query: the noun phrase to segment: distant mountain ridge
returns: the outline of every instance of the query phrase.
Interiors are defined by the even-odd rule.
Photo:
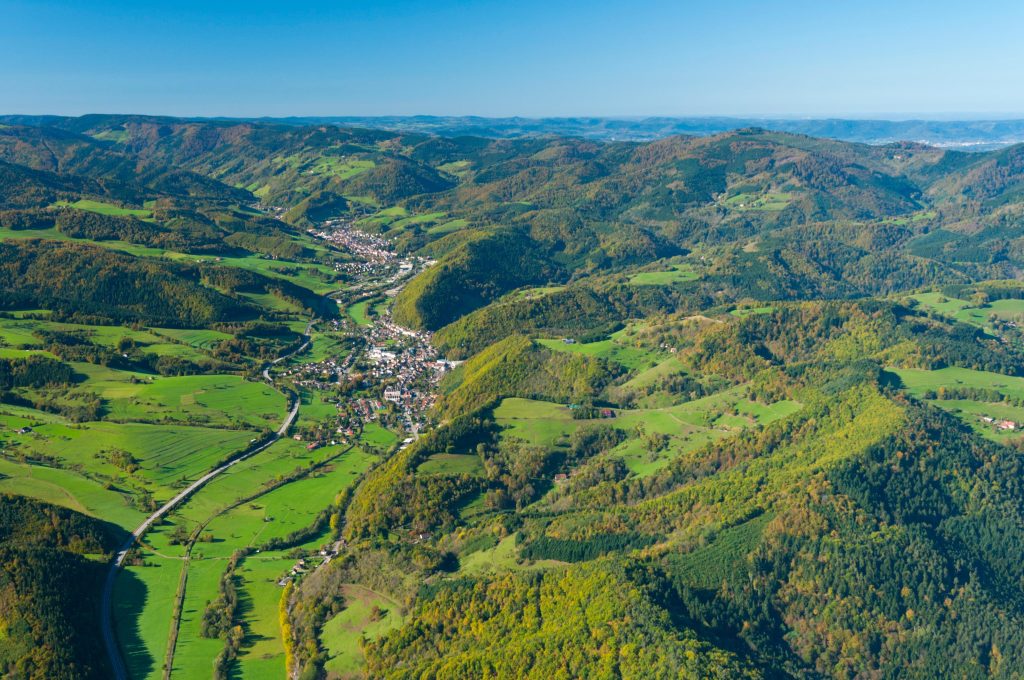
[[[771,118],[718,116],[696,117],[551,117],[547,118],[415,115],[411,116],[312,116],[240,118],[193,118],[188,120],[246,121],[298,125],[330,124],[407,132],[426,133],[449,137],[468,135],[495,138],[508,138],[538,136],[566,136],[609,141],[649,141],[680,134],[703,136],[752,127],[869,144],[884,144],[901,141],[917,142],[939,147],[969,150],[989,150],[1024,142],[1024,119],[933,120],[925,119],[898,120],[825,118]],[[47,115],[0,115],[0,124],[57,126],[66,117]]]

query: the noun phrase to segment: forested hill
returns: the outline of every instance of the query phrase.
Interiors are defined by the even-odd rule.
[[[78,680],[109,677],[110,670],[104,655],[96,653],[103,645],[98,629],[100,593],[106,571],[104,563],[96,558],[113,552],[124,541],[123,530],[66,509],[16,496],[0,495],[0,624],[4,633],[0,647],[0,667],[5,677]]]

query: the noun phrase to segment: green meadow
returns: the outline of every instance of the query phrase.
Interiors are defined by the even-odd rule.
[[[633,324],[610,335],[607,339],[586,343],[567,343],[561,339],[538,339],[537,342],[553,351],[576,353],[605,359],[617,363],[630,370],[644,370],[654,366],[664,359],[667,353],[640,346],[633,337],[643,324]]]
[[[133,216],[142,219],[147,219],[152,217],[152,211],[144,209],[140,209],[124,208],[113,204],[87,199],[82,199],[74,202],[60,201],[54,204],[54,207],[69,207],[90,212],[106,215],[115,216]]]
[[[220,578],[232,553],[238,548],[258,546],[273,538],[283,538],[310,525],[321,510],[332,504],[341,490],[353,484],[377,458],[356,448],[346,451],[340,447],[326,447],[310,453],[298,442],[284,439],[262,453],[238,465],[211,482],[174,513],[169,520],[146,535],[148,555],[180,555],[180,548],[170,545],[169,537],[178,524],[190,530],[201,522],[208,522],[203,533],[209,538],[200,541],[193,547],[174,662],[174,676],[187,678],[206,675],[223,642],[206,639],[201,636],[202,616],[207,603],[215,599]],[[238,569],[245,636],[235,669],[245,678],[281,677],[284,651],[278,627],[277,604],[281,590],[277,582],[296,561],[283,551],[259,552],[245,558]],[[169,629],[171,606],[162,610],[164,621],[154,609],[167,601],[167,590],[177,591],[177,580],[172,585],[163,573],[144,567],[132,569],[132,576],[152,585],[151,592],[161,594],[153,599],[137,599],[121,605],[125,615],[137,621],[148,657],[162,659]],[[331,457],[335,459],[299,478],[225,511],[240,499],[259,492],[260,488],[287,475],[306,469]],[[327,539],[326,531],[298,546],[314,550]]]
[[[370,302],[369,300],[364,300],[347,307],[346,312],[351,319],[358,325],[369,325],[372,321],[367,312]]]
[[[360,644],[361,639],[375,639],[401,626],[404,622],[398,603],[381,594],[359,585],[347,584],[342,589],[345,605],[344,609],[324,624],[320,638],[322,644],[328,656],[325,669],[342,677],[359,677],[365,663]]]
[[[647,271],[634,274],[629,280],[630,284],[639,286],[648,285],[671,285],[677,283],[692,281],[698,279],[699,275],[687,264],[674,264],[669,269],[661,271]]]
[[[750,401],[743,397],[744,388],[740,386],[696,400],[663,408],[609,409],[616,417],[587,420],[573,420],[571,408],[549,402],[517,398],[505,398],[494,410],[494,417],[503,430],[502,436],[514,436],[534,445],[550,448],[566,443],[569,436],[582,426],[600,424],[626,431],[663,434],[669,437],[667,447],[653,453],[645,449],[643,441],[637,437],[631,437],[609,452],[610,456],[622,459],[634,474],[645,476],[663,467],[679,455],[693,451],[710,442],[758,424],[764,425],[798,411],[801,405],[792,401],[781,401],[766,405]]]
[[[926,392],[939,393],[942,389],[967,388],[994,389],[1009,398],[1024,399],[1024,378],[1006,376],[996,373],[953,367],[948,367],[939,370],[905,369],[889,369],[898,375],[903,385],[912,395],[922,399]],[[978,434],[993,441],[1004,442],[1021,438],[1022,429],[999,429],[992,423],[983,422],[983,417],[999,420],[1006,420],[1024,424],[1024,408],[1001,402],[989,402],[967,399],[929,399],[929,403],[952,413]]]

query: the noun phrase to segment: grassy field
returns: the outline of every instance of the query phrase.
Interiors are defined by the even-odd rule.
[[[144,209],[138,209],[124,208],[113,204],[87,199],[82,199],[72,203],[65,201],[58,201],[53,207],[69,207],[90,212],[106,215],[115,216],[133,216],[142,219],[147,219],[152,217],[152,211]]]
[[[516,398],[504,399],[494,411],[495,420],[503,427],[503,436],[515,436],[535,445],[549,448],[565,443],[572,432],[585,425],[601,424],[634,433],[639,427],[645,432],[669,435],[667,448],[657,452],[647,452],[641,439],[632,437],[610,451],[609,455],[622,459],[633,472],[641,476],[649,475],[680,455],[693,451],[708,443],[757,424],[766,424],[795,412],[801,405],[791,401],[781,401],[768,405],[752,402],[742,397],[744,388],[740,386],[696,400],[663,408],[613,409],[614,418],[587,420],[574,420],[568,407],[548,402]]]
[[[232,668],[232,676],[248,680],[278,680],[286,676],[285,655],[278,619],[278,607],[282,589],[277,586],[277,581],[296,561],[278,553],[251,556],[244,561],[237,573],[240,578],[240,605],[246,634],[237,658]],[[184,678],[194,677],[185,674]]]
[[[999,299],[980,305],[970,301],[956,298],[950,298],[939,293],[932,292],[913,295],[909,297],[916,301],[922,307],[951,317],[959,321],[966,323],[988,330],[992,330],[991,316],[1004,321],[1024,322],[1024,300],[1014,299]]]
[[[172,489],[179,481],[193,479],[214,466],[216,462],[246,447],[255,434],[251,431],[137,423],[94,422],[72,425],[54,422],[35,425],[29,434],[6,433],[7,445],[30,457],[47,456],[59,459],[63,465],[100,477],[108,477],[130,485],[137,483],[161,496],[170,496],[159,491]],[[116,450],[128,452],[136,461],[139,469],[131,474],[109,462],[109,453]],[[29,419],[0,415],[0,426],[12,431],[29,424]]]
[[[417,468],[417,474],[447,474],[454,475],[459,474],[482,475],[484,471],[482,462],[477,454],[457,454],[439,453],[431,456]]]
[[[737,193],[721,201],[721,205],[736,211],[781,211],[789,205],[793,198],[792,194],[781,192],[767,192],[762,194],[746,193]]]
[[[1024,398],[1024,378],[1006,376],[995,373],[952,367],[932,371],[915,369],[890,369],[900,377],[905,389],[920,399],[928,391],[938,392],[943,388],[978,388],[995,390],[1011,398]],[[954,414],[978,434],[994,441],[1005,442],[1022,438],[1022,428],[1000,429],[993,423],[983,422],[983,417],[999,420],[1007,420],[1024,425],[1024,408],[1004,403],[962,399],[932,399],[928,402]]]
[[[128,566],[119,575],[114,587],[113,606],[116,633],[132,680],[154,680],[163,677],[162,666],[164,661],[173,605],[183,560],[175,556],[162,556],[150,551],[142,551],[146,566]]]
[[[125,326],[89,325],[53,322],[45,319],[10,318],[0,318],[0,343],[13,348],[40,346],[43,341],[36,333],[57,332],[83,333],[92,343],[114,349],[122,339],[128,338],[143,352],[177,357],[199,362],[209,358],[202,350],[232,336],[214,331],[159,329],[135,329]],[[190,336],[203,337],[204,343],[194,344],[183,339]]]
[[[369,300],[363,300],[365,301],[358,302],[348,307],[346,311],[349,317],[359,325],[369,325],[372,321],[367,312],[369,304]]]
[[[602,358],[615,362],[631,370],[644,370],[654,366],[664,359],[667,353],[638,346],[633,337],[640,325],[636,325],[625,328],[614,333],[607,339],[588,343],[567,343],[560,339],[537,339],[540,344],[554,351],[571,352]]]
[[[375,422],[365,424],[360,440],[366,444],[384,449],[388,449],[398,442],[398,436]]]
[[[662,271],[657,271],[641,272],[634,275],[628,280],[630,284],[639,286],[646,285],[671,285],[677,283],[692,281],[698,279],[699,275],[687,264],[674,264],[669,269]]]
[[[441,235],[454,232],[466,228],[469,224],[468,220],[459,218],[431,226],[427,231],[431,234],[437,235]]]
[[[365,663],[359,643],[361,638],[375,639],[405,623],[397,603],[381,594],[359,585],[350,584],[343,586],[345,609],[324,624],[321,635],[321,643],[329,656],[324,669],[343,678],[362,678],[361,671]]]
[[[298,442],[283,440],[264,453],[240,464],[202,489],[165,523],[148,534],[146,540],[152,555],[177,555],[181,550],[168,542],[175,525],[190,528],[216,514],[203,533],[209,538],[197,543],[192,552],[173,677],[189,678],[205,676],[223,643],[201,638],[202,615],[207,603],[216,597],[219,580],[233,551],[242,547],[255,547],[272,538],[281,538],[310,525],[321,510],[331,505],[340,491],[353,483],[377,458],[355,448],[309,475],[279,487],[217,516],[217,512],[276,478],[341,452],[341,447],[326,447],[310,453]],[[277,624],[278,580],[296,561],[285,554],[291,549],[250,555],[239,566],[242,620],[246,635],[236,667],[244,678],[281,677],[284,652]],[[168,627],[159,627],[146,602],[134,610],[139,626],[151,631],[145,635],[145,653],[152,657],[162,656]],[[311,538],[299,547],[315,549],[327,538],[325,533]],[[162,614],[169,622],[171,607],[167,607]],[[164,640],[158,640],[158,628],[164,632]]]
[[[889,369],[899,376],[904,386],[915,396],[919,396],[926,390],[936,390],[954,387],[995,389],[1002,393],[1015,398],[1024,398],[1024,378],[1007,376],[995,373],[955,367],[949,367],[936,370],[912,369]]]
[[[172,377],[143,376],[149,381],[132,383],[128,373],[121,371],[100,370],[96,366],[75,364],[77,369],[91,373],[88,388],[108,401],[110,419],[120,421],[162,421],[226,427],[269,428],[278,423],[285,408],[285,399],[283,395],[264,383],[247,381],[238,376],[222,375],[207,375]]]

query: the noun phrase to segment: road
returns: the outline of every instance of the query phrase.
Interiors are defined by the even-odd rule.
[[[285,435],[297,417],[301,401],[297,397],[292,407],[279,428],[268,440],[246,451],[224,464],[214,469],[195,481],[145,519],[133,532],[116,554],[107,573],[101,600],[101,629],[105,647],[110,660],[115,680],[129,680],[127,669],[117,644],[113,622],[112,600],[113,590],[117,575],[132,547],[154,524],[210,481],[235,465],[265,450]],[[269,372],[272,366],[307,349],[311,343],[310,333],[314,322],[310,321],[306,328],[304,344],[295,350],[272,361],[263,369],[263,376],[268,382],[272,382]]]

